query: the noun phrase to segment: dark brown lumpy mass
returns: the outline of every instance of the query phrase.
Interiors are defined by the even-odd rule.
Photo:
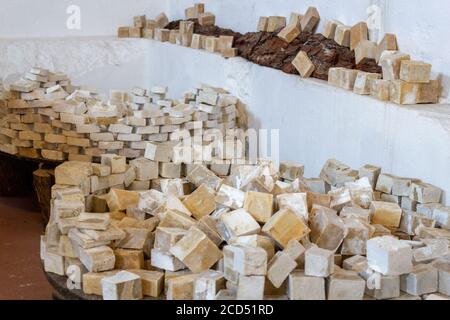
[[[342,67],[376,73],[383,72],[374,59],[365,59],[358,65],[355,64],[355,54],[347,47],[342,46],[320,34],[301,33],[296,39],[289,44],[277,37],[278,32],[250,32],[243,35],[232,30],[222,28],[215,26],[202,26],[198,24],[197,19],[191,19],[195,24],[194,33],[217,37],[221,35],[234,36],[234,45],[238,50],[238,55],[248,60],[260,65],[281,70],[286,73],[293,74],[299,74],[291,63],[299,51],[305,51],[308,55],[315,66],[315,70],[312,77],[324,80],[328,80],[328,69],[334,67]],[[172,29],[178,29],[180,20],[169,23],[165,28]]]

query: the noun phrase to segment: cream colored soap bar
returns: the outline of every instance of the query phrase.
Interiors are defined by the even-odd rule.
[[[315,69],[314,65],[306,53],[302,51],[300,51],[297,55],[292,62],[292,63],[301,76],[303,78],[307,78],[311,76]]]
[[[386,227],[399,227],[402,214],[402,211],[398,204],[378,201],[373,201],[370,207],[372,219],[372,224],[380,224]]]
[[[193,273],[199,273],[207,270],[213,266],[218,261],[222,258],[222,253],[216,245],[201,231],[197,227],[192,227],[185,236],[170,249],[170,252],[187,266]],[[203,253],[208,252],[208,255]]]
[[[288,209],[282,209],[270,218],[268,222],[263,226],[262,231],[267,234],[277,242],[280,246],[284,248],[288,243],[291,239],[299,240],[306,236],[310,231],[310,230],[303,220],[295,214],[292,210]]]
[[[400,79],[407,82],[414,83],[427,83],[430,81],[431,73],[431,68],[432,68],[431,64],[426,63],[419,61],[405,60],[401,62],[400,75]]]

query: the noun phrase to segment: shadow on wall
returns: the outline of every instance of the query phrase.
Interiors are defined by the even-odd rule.
[[[444,84],[450,83],[450,76],[446,75],[442,73],[439,73],[437,77],[437,79],[441,85],[441,92],[440,94],[441,100],[446,99],[444,100],[448,100],[449,96],[449,92],[450,88]]]

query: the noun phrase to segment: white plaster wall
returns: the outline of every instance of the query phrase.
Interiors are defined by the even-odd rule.
[[[153,17],[163,11],[167,12],[168,5],[168,1],[164,0],[0,0],[0,38],[8,38],[51,37],[74,36],[107,36],[115,35],[117,31],[117,27],[123,25],[132,25],[134,16],[142,14],[146,14]],[[76,5],[80,7],[81,11],[81,30],[69,30],[66,26],[66,22],[69,16],[66,12],[67,8],[72,5]]]
[[[170,96],[176,96],[202,82],[227,88],[247,102],[253,125],[258,128],[281,129],[281,159],[300,161],[306,165],[306,175],[317,176],[326,159],[335,157],[356,168],[366,163],[382,166],[386,172],[420,178],[445,189],[447,203],[450,204],[450,109],[449,105],[407,108],[382,103],[367,97],[362,97],[331,87],[320,81],[302,79],[249,63],[240,58],[226,60],[217,55],[172,45],[145,40],[120,40],[109,38],[65,38],[60,39],[0,40],[0,75],[15,72],[22,72],[30,66],[39,65],[69,73],[76,83],[95,86],[104,91],[111,88],[127,90],[134,85],[148,86],[159,84],[170,86]],[[450,50],[444,41],[449,24],[447,17],[450,4],[443,0],[429,0],[426,7],[417,0],[399,0],[391,1],[377,0],[386,10],[383,19],[386,31],[398,32],[401,49],[418,57],[435,61],[444,78],[444,85],[448,88],[449,67],[446,63]],[[372,1],[358,0],[327,1],[311,0],[299,7],[298,1],[250,0],[244,1],[232,0],[222,1],[206,0],[207,6],[217,13],[220,25],[241,31],[254,30],[258,15],[287,14],[291,11],[302,11],[310,4],[316,4],[324,17],[329,15],[349,24],[358,21]],[[14,4],[28,2],[24,0],[0,0],[0,4],[11,13],[5,17],[5,10],[0,11],[0,37],[11,32],[12,37],[73,35],[66,30],[54,30],[54,21],[42,21],[32,25],[29,14],[19,10]],[[131,23],[130,16],[146,11],[116,0],[84,1],[91,8],[90,2],[103,2],[103,12],[91,15],[100,27],[81,33],[100,34],[114,33],[117,25]],[[172,0],[166,8],[172,18],[182,18],[182,8],[192,3],[182,0]],[[44,17],[52,16],[45,5],[48,0],[42,0],[32,9]],[[132,0],[125,3],[139,4],[144,8],[149,1]],[[16,17],[21,12],[20,24]],[[119,24],[114,17],[121,17]],[[415,5],[422,9],[413,9]],[[398,31],[407,26],[403,32]]]
[[[389,32],[397,34],[401,50],[412,54],[413,58],[424,60],[433,64],[434,77],[443,80],[443,102],[450,102],[449,92],[450,84],[450,65],[447,60],[450,55],[450,44],[446,40],[450,26],[450,3],[446,0],[429,0],[425,3],[421,0],[341,0],[337,1],[323,0],[203,0],[207,9],[216,13],[218,25],[232,28],[240,32],[254,31],[260,15],[280,15],[289,16],[290,12],[304,12],[308,6],[316,6],[323,18],[319,27],[320,30],[326,18],[337,19],[349,25],[368,18],[367,9],[375,4],[381,9],[380,35]],[[160,12],[165,11],[171,19],[184,18],[184,9],[200,0],[53,0],[0,0],[0,38],[33,37],[94,36],[110,36],[115,34],[118,26],[131,24],[133,15],[144,14],[153,17]],[[73,4],[81,7],[82,30],[67,30],[66,25],[67,16],[66,11],[68,6]]]
[[[142,39],[125,39],[90,37],[80,38],[22,39],[0,40],[0,78],[5,78],[5,83],[16,74],[22,74],[34,66],[38,66],[68,74],[75,85],[81,85],[95,88],[106,93],[111,89],[121,89],[128,90],[137,85],[145,86],[147,82],[147,56],[149,41]]]
[[[260,15],[278,15],[289,16],[292,11],[303,12],[311,5],[317,6],[324,18],[331,17],[350,24],[366,19],[366,9],[373,0],[342,0],[338,1],[320,0],[311,0],[300,2],[296,0],[205,0],[201,1],[193,0],[37,0],[0,0],[0,37],[6,38],[21,37],[44,37],[114,35],[118,26],[131,24],[133,15],[147,14],[150,18],[163,11],[172,19],[180,19],[184,17],[184,9],[196,2],[202,2],[206,4],[206,9],[216,13],[218,25],[232,28],[240,32],[246,32],[255,30]],[[68,17],[66,10],[69,5],[77,5],[81,8],[82,26],[80,31],[66,29],[66,21]]]

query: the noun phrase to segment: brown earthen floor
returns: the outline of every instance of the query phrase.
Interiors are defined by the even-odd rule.
[[[37,204],[33,198],[0,198],[0,300],[40,300],[51,299],[51,289],[42,271],[39,254],[40,236],[43,232],[43,224]]]

